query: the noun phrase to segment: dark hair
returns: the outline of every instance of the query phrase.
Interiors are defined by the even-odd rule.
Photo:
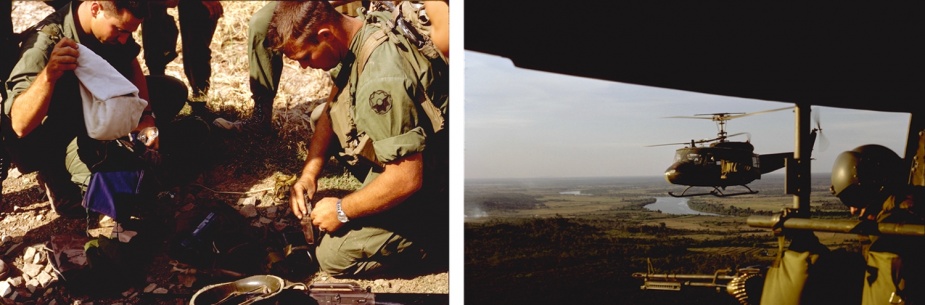
[[[142,19],[149,17],[149,3],[145,0],[107,0],[105,1],[99,1],[104,11],[111,14],[117,14],[123,10],[128,10],[135,18]]]
[[[276,7],[268,27],[265,46],[273,50],[286,50],[292,48],[296,42],[316,42],[317,39],[314,34],[323,25],[332,22],[338,22],[343,16],[327,1],[279,1]]]

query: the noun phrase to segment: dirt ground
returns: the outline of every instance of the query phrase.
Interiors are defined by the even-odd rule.
[[[159,200],[176,216],[202,202],[215,202],[227,204],[242,214],[251,228],[272,233],[299,225],[288,209],[288,178],[299,173],[309,131],[304,121],[305,111],[326,95],[331,83],[323,71],[298,69],[298,65],[287,60],[284,64],[283,80],[274,107],[274,134],[238,136],[224,133],[214,164],[187,184],[159,192]],[[37,287],[22,283],[9,289],[13,292],[0,300],[1,304],[186,304],[191,296],[209,278],[199,275],[197,283],[189,284],[197,276],[184,266],[173,264],[163,248],[154,248],[145,280],[114,297],[96,298],[71,292],[64,280],[48,269],[50,264],[48,256],[51,237],[106,233],[111,229],[112,221],[62,219],[52,209],[44,190],[37,185],[35,173],[21,174],[14,168],[2,185],[3,200],[0,204],[0,257],[11,270],[7,276],[0,275],[0,282],[21,275],[26,264],[44,266],[43,272],[55,278]],[[246,27],[250,15],[264,5],[267,1],[225,1],[224,13],[212,42],[213,58],[213,74],[209,108],[224,117],[235,119],[249,116],[252,106],[247,86]],[[440,272],[407,278],[355,279],[338,279],[317,271],[306,283],[331,282],[355,282],[375,293],[404,293],[447,294],[449,290],[448,272]],[[18,32],[50,13],[51,9],[39,1],[13,1],[14,28]],[[357,187],[359,182],[334,168],[322,182],[319,191],[334,193]],[[187,81],[182,73],[182,55],[168,65],[167,74]],[[36,258],[29,256],[31,252],[47,253]],[[170,9],[169,13],[176,16],[176,9]],[[136,41],[142,41],[135,32]]]
[[[14,169],[8,179],[3,182],[3,203],[0,212],[0,234],[4,241],[0,247],[3,261],[13,268],[9,277],[20,275],[26,263],[23,253],[30,247],[46,249],[50,247],[50,237],[55,236],[74,236],[88,231],[92,234],[108,231],[104,222],[89,222],[83,219],[70,219],[59,217],[52,209],[42,189],[36,183],[35,174],[20,174]],[[61,278],[46,287],[40,287],[28,294],[26,287],[19,287],[19,297],[16,304],[48,304],[52,300],[57,300],[57,304],[77,304],[77,300],[101,302],[105,304],[185,304],[197,288],[209,283],[221,282],[208,277],[199,277],[199,282],[190,282],[189,276],[176,269],[166,251],[166,247],[161,247],[152,256],[145,280],[127,290],[121,298],[98,298],[72,293],[66,287],[66,279]],[[161,194],[172,195],[175,199],[168,199],[170,209],[182,210],[197,202],[214,201],[227,203],[246,215],[249,205],[256,208],[256,215],[247,217],[253,230],[262,228],[272,236],[277,228],[297,226],[293,216],[289,213],[287,203],[269,198],[276,197],[273,193],[274,181],[259,182],[255,180],[254,191],[237,193],[220,191],[212,188],[223,188],[233,184],[204,186],[197,183],[188,187],[174,188]],[[406,278],[358,279],[336,279],[320,271],[303,283],[332,282],[355,282],[375,293],[408,293],[447,294],[449,289],[448,272],[441,272]],[[50,264],[47,257],[40,265]],[[233,275],[223,279],[232,280]],[[152,290],[164,288],[158,292]],[[231,200],[238,197],[238,202]],[[184,282],[191,284],[184,287]]]

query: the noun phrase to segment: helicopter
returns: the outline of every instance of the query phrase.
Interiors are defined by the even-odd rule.
[[[689,142],[652,145],[648,147],[671,145],[686,145],[676,150],[673,164],[666,169],[663,176],[669,183],[688,186],[679,194],[668,192],[672,197],[688,197],[706,195],[713,195],[719,197],[753,194],[759,193],[747,185],[755,180],[760,179],[761,175],[783,168],[787,159],[793,156],[792,152],[768,154],[756,154],[750,140],[740,141],[733,141],[729,138],[740,136],[749,136],[747,132],[728,134],[725,128],[727,121],[743,117],[795,108],[787,107],[747,113],[721,113],[699,114],[692,116],[673,116],[668,118],[681,118],[708,119],[717,123],[718,131],[716,138],[693,140]],[[811,136],[814,140],[816,135],[822,130],[816,115],[817,127],[811,131]],[[688,193],[693,187],[706,187],[711,189],[705,192]],[[745,191],[727,192],[726,188],[732,186],[745,187]]]

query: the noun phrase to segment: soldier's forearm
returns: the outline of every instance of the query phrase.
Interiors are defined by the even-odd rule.
[[[310,141],[308,155],[302,171],[302,177],[309,175],[315,179],[321,171],[326,160],[328,147],[333,135],[330,118],[327,114],[325,108],[324,112],[315,124],[315,129]],[[324,104],[318,107],[327,107],[328,104]]]
[[[26,136],[39,126],[41,122],[47,114],[48,108],[53,92],[55,81],[50,78],[47,72],[43,70],[26,90],[16,98],[11,106],[10,114],[13,131],[20,137]]]
[[[421,153],[416,153],[392,162],[386,163],[383,172],[367,185],[359,190],[343,198],[342,203],[344,212],[351,217],[359,217],[381,213],[399,204],[419,190],[423,184],[423,157]]]

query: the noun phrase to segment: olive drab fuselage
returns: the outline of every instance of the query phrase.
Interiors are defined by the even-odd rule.
[[[746,142],[724,142],[715,144],[708,147],[687,147],[676,150],[675,161],[665,172],[665,179],[672,184],[695,186],[723,186],[747,184],[759,178],[761,174],[759,156],[753,153],[753,146]]]

